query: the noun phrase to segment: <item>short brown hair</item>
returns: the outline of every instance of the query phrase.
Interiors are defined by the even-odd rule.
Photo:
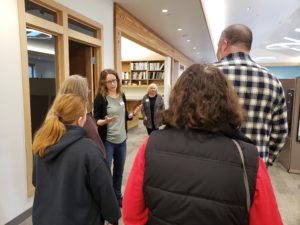
[[[99,78],[97,94],[99,95],[106,96],[107,94],[106,78],[108,74],[112,74],[115,75],[117,82],[117,89],[116,91],[119,95],[121,92],[121,84],[120,79],[116,71],[111,69],[104,69],[100,74],[100,78]]]
[[[227,124],[234,128],[234,129],[240,127],[244,116],[244,112],[238,101],[238,97],[230,82],[216,66],[204,64],[194,64],[185,70],[176,83],[170,95],[169,104],[169,108],[163,112],[163,123],[170,127],[189,129],[205,128],[211,131],[221,131]]]

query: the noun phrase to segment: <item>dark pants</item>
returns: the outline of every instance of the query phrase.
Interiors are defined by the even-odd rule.
[[[126,139],[125,141],[119,144],[115,144],[108,141],[105,142],[107,162],[108,162],[109,168],[111,168],[112,161],[113,159],[113,185],[116,197],[119,201],[122,197],[122,193],[121,192],[123,173],[126,156]]]
[[[146,127],[148,134],[149,135],[150,135],[152,131],[156,130],[158,129],[154,129]]]

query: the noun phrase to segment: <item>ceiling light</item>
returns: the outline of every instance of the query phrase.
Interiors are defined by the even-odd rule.
[[[200,52],[195,53],[198,55],[200,55]]]
[[[295,28],[294,31],[296,32],[300,32],[300,28]]]
[[[247,6],[247,11],[250,11],[251,9],[250,5],[248,8]]]
[[[300,43],[300,40],[287,37],[284,37],[283,39],[294,42],[298,43],[299,41]]]
[[[37,30],[26,28],[26,32],[27,38],[34,39],[51,39],[52,37],[52,35],[47,33],[42,32]]]
[[[281,43],[271,44],[266,46],[266,49],[273,50],[292,49],[290,50],[300,51],[300,42],[291,42],[287,43]]]
[[[185,41],[189,42],[192,40],[189,39]]]
[[[192,48],[195,50],[198,48],[194,47]]]
[[[168,9],[162,9],[162,13],[167,13],[168,11]]]
[[[182,28],[178,28],[177,31],[182,31],[183,29]]]

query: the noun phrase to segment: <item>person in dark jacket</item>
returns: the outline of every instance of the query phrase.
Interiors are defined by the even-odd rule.
[[[35,135],[32,148],[34,155],[33,182],[35,189],[32,218],[34,225],[72,225],[76,224],[81,225],[103,225],[105,220],[112,224],[117,224],[120,217],[120,212],[117,201],[115,197],[112,184],[110,171],[104,158],[96,144],[91,140],[85,137],[85,132],[83,128],[86,118],[86,100],[79,95],[69,94],[59,95],[52,108],[54,114],[48,117]]]
[[[65,79],[58,92],[57,96],[70,93],[71,94],[76,94],[82,96],[87,102],[88,100],[89,91],[87,79],[79,75],[72,75]],[[105,158],[106,157],[106,153],[104,145],[98,133],[97,125],[95,120],[90,111],[87,115],[87,117],[86,122],[83,127],[86,132],[86,137],[91,139],[92,140],[96,143],[103,154]],[[50,109],[48,113],[47,118],[53,114],[52,109]]]
[[[164,102],[162,96],[158,93],[158,89],[156,84],[155,83],[151,83],[148,87],[148,92],[143,98],[142,103],[142,107],[141,111],[143,116],[143,122],[147,130],[148,134],[151,134],[152,131],[157,130],[162,125],[159,113],[160,113],[161,110],[164,110]]]
[[[101,138],[105,143],[106,152],[108,164],[110,168],[113,160],[114,164],[113,169],[113,185],[120,207],[122,207],[122,195],[121,190],[124,166],[126,157],[126,153],[127,125],[127,121],[132,119],[140,108],[138,106],[133,113],[127,113],[127,104],[125,94],[121,90],[119,75],[113,70],[107,69],[101,72],[99,82],[97,94],[94,103],[94,114],[98,127],[98,131]]]
[[[125,225],[140,225],[144,224],[167,225],[171,224],[186,225],[210,225],[215,224],[238,225],[282,225],[281,219],[265,164],[259,156],[255,145],[239,131],[244,114],[232,85],[217,67],[209,65],[194,64],[185,70],[171,91],[169,108],[163,112],[163,122],[167,127],[162,130],[153,131],[145,140],[138,152],[125,189],[123,204],[123,220]]]

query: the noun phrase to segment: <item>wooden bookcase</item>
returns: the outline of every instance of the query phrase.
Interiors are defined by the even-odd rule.
[[[147,87],[150,83],[155,83],[159,86],[163,86],[164,84],[164,70],[165,64],[164,60],[153,60],[149,61],[123,61],[122,64],[122,83],[123,87]]]

